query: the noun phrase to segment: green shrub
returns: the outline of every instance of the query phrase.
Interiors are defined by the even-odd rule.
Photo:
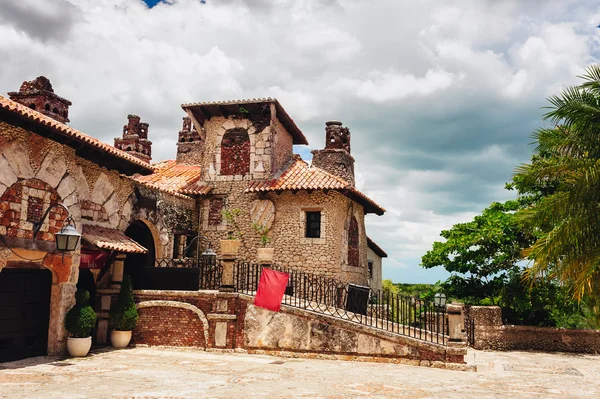
[[[89,336],[96,322],[96,314],[89,304],[90,295],[88,291],[84,290],[78,290],[75,295],[76,303],[74,307],[70,309],[65,318],[65,327],[72,337],[77,338],[84,338]]]
[[[130,331],[134,329],[137,323],[139,317],[134,300],[131,279],[129,276],[125,276],[122,282],[121,289],[116,303],[114,309],[111,310],[110,314],[114,330],[123,331]]]

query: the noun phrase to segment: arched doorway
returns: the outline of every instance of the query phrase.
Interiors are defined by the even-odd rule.
[[[137,220],[130,225],[125,231],[125,235],[129,237],[137,242],[148,250],[148,252],[144,254],[128,254],[125,261],[124,270],[124,274],[130,275],[134,288],[138,288],[144,267],[154,267],[156,253],[153,234],[147,224],[140,220]]]

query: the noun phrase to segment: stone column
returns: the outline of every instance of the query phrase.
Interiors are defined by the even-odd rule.
[[[126,254],[118,254],[113,262],[113,266],[111,278],[111,283],[110,287],[116,289],[120,289],[123,278],[124,268],[124,263],[126,258]]]
[[[68,281],[63,283],[52,283],[51,292],[50,323],[48,333],[48,355],[60,355],[64,353],[66,349],[66,341],[68,334],[64,326],[64,322],[66,314],[75,303],[75,299],[76,284]]]
[[[227,254],[221,256],[221,262],[223,270],[222,274],[221,285],[219,289],[220,292],[234,292],[234,265],[236,260],[236,256]]]
[[[463,304],[447,304],[446,308],[448,316],[449,339],[448,346],[466,346],[466,335],[464,327]]]

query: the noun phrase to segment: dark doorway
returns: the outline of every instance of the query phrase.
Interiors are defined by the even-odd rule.
[[[140,286],[141,279],[144,267],[154,267],[155,263],[155,252],[154,239],[151,231],[147,225],[143,222],[138,220],[133,223],[126,229],[125,234],[149,250],[146,254],[128,254],[125,262],[124,273],[131,276],[133,288],[136,289]]]
[[[47,354],[48,337],[52,275],[48,269],[16,269],[4,268],[0,274],[0,362],[11,361],[36,356],[42,356]]]

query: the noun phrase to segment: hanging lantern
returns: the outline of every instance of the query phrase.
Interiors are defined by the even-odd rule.
[[[64,252],[67,251],[71,252],[76,250],[78,245],[81,238],[81,234],[76,230],[74,220],[69,216],[63,223],[63,227],[62,226],[61,231],[55,234],[56,250]],[[68,224],[64,227],[64,223]]]

